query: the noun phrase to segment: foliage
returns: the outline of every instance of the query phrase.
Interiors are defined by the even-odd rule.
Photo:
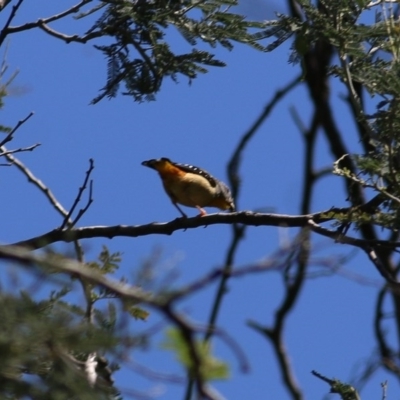
[[[358,393],[355,388],[351,386],[336,379],[330,379],[326,377],[315,371],[311,371],[313,375],[328,383],[331,388],[330,393],[334,393],[339,394],[342,400],[360,400],[360,397]]]
[[[195,344],[201,359],[201,368],[200,373],[205,381],[218,380],[223,380],[229,378],[229,366],[223,362],[214,357],[211,352],[210,344],[203,341],[197,341]],[[174,353],[179,361],[188,371],[190,376],[194,377],[193,368],[193,359],[191,358],[189,349],[181,331],[172,328],[166,331],[166,337],[162,345],[162,349],[170,350]]]
[[[398,230],[400,226],[400,164],[398,155],[400,154],[400,109],[399,105],[400,89],[399,29],[395,14],[394,6],[382,2],[381,9],[376,11],[376,21],[366,26],[365,19],[371,6],[369,1],[342,0],[338,1],[321,1],[317,6],[306,0],[298,2],[302,5],[303,19],[281,15],[276,21],[269,22],[270,28],[264,32],[266,36],[279,36],[267,48],[271,51],[292,35],[296,35],[289,60],[293,62],[301,60],[321,43],[331,47],[337,54],[337,62],[327,67],[327,74],[333,77],[338,77],[348,88],[352,102],[357,112],[358,121],[363,127],[364,140],[368,145],[368,152],[360,155],[347,155],[358,170],[348,169],[344,156],[335,164],[334,173],[345,177],[355,184],[381,194],[380,208],[376,207],[372,211],[375,215],[366,221],[364,216],[357,220],[352,213],[352,222],[373,223],[392,230]],[[355,88],[355,84],[364,87],[372,97],[377,97],[375,112],[367,113],[362,110],[359,95]],[[313,73],[305,70],[304,74]]]
[[[264,23],[248,21],[242,16],[229,11],[238,4],[236,0],[209,0],[205,1],[179,0],[156,0],[152,1],[140,0],[115,0],[101,2],[101,7],[96,6],[93,11],[102,11],[102,14],[86,34],[111,38],[111,44],[94,46],[106,56],[108,67],[107,83],[104,87],[102,93],[93,100],[94,104],[106,96],[110,98],[116,96],[121,83],[125,84],[126,92],[122,93],[131,96],[137,101],[152,100],[161,87],[164,77],[171,77],[175,82],[179,74],[187,77],[190,83],[200,73],[207,72],[206,66],[225,66],[225,62],[215,59],[213,54],[197,47],[199,41],[214,47],[220,45],[231,51],[234,42],[246,43],[262,51],[262,46],[258,44],[256,34],[249,31],[253,29],[260,29],[264,27]],[[186,41],[191,51],[180,54],[173,50],[168,42],[174,33],[179,33]],[[81,15],[82,17],[93,14],[88,12]]]
[[[53,293],[47,300],[36,301],[30,297],[28,293],[23,292],[18,296],[3,293],[0,297],[0,303],[2,311],[2,323],[0,331],[0,349],[2,356],[2,361],[0,365],[0,397],[6,399],[22,398],[51,399],[60,400],[73,398],[77,396],[82,399],[113,399],[117,394],[112,387],[104,384],[94,388],[90,386],[84,373],[84,363],[85,355],[98,351],[106,351],[112,349],[115,345],[115,339],[100,328],[83,321],[80,314],[75,307],[71,307],[67,302],[61,300],[67,294],[67,290],[63,290],[57,293]]]
[[[308,83],[311,97],[315,103],[318,123],[328,131],[326,107],[329,107],[327,79],[338,79],[344,84],[365,151],[361,154],[348,154],[340,150],[338,135],[331,135],[336,161],[332,172],[346,180],[351,207],[312,215],[306,205],[311,203],[310,188],[317,179],[313,171],[309,172],[303,211],[303,230],[297,242],[283,254],[284,267],[280,267],[286,292],[281,306],[275,314],[275,326],[271,328],[251,321],[248,325],[270,340],[277,352],[285,383],[294,399],[301,398],[293,381],[282,338],[285,319],[298,299],[307,272],[306,267],[310,260],[310,230],[365,250],[390,285],[398,284],[395,279],[399,268],[385,268],[379,258],[390,264],[391,244],[397,240],[400,226],[400,137],[399,25],[396,8],[385,3],[360,0],[344,0],[298,1],[299,12],[288,15],[278,14],[276,20],[266,23],[252,22],[230,11],[237,4],[235,0],[110,0],[99,2],[91,9],[80,13],[80,19],[95,15],[97,20],[84,36],[67,36],[50,29],[47,24],[62,17],[57,16],[15,28],[6,26],[0,36],[0,44],[8,34],[38,27],[66,42],[98,39],[103,42],[95,46],[107,59],[108,81],[94,103],[105,97],[116,97],[123,82],[127,94],[137,101],[154,99],[166,76],[176,80],[180,74],[192,80],[208,66],[224,66],[222,62],[200,46],[233,48],[233,42],[245,43],[259,50],[272,51],[289,39],[293,39],[289,62],[300,65],[302,80]],[[47,296],[20,291],[19,295],[3,292],[0,297],[3,318],[0,333],[0,394],[5,398],[71,399],[112,399],[121,396],[113,384],[112,373],[119,368],[118,363],[108,364],[107,357],[123,359],[127,350],[147,345],[150,334],[139,336],[123,333],[120,315],[139,325],[148,319],[151,307],[174,327],[167,330],[163,348],[172,351],[187,373],[189,398],[194,381],[199,398],[213,398],[207,391],[208,381],[229,378],[229,365],[213,357],[210,339],[215,331],[215,317],[221,299],[227,291],[226,280],[243,272],[232,270],[232,259],[237,245],[244,236],[245,225],[263,225],[245,220],[251,213],[244,213],[231,220],[234,234],[226,268],[204,277],[195,283],[173,291],[165,284],[160,292],[145,292],[121,279],[117,281],[111,279],[122,261],[121,253],[103,248],[96,261],[86,263],[71,216],[53,199],[42,182],[20,167],[48,198],[64,219],[62,226],[24,246],[37,249],[49,246],[51,235],[66,235],[57,240],[74,243],[77,261],[72,272],[68,268],[72,259],[48,252],[48,263],[0,249],[1,257],[24,266],[53,283],[62,281],[61,288]],[[200,329],[193,325],[174,308],[178,300],[203,288],[221,277],[220,286],[203,341],[198,338]],[[376,256],[371,232],[363,233],[364,241],[345,237],[351,222],[360,230],[377,226],[389,231],[392,241],[385,241],[385,251]],[[131,236],[153,233],[150,228],[159,229],[158,233],[170,233],[175,229],[194,227],[197,222],[176,220],[164,226],[149,224]],[[395,362],[398,352],[389,350],[382,333],[378,340],[386,367],[396,374]],[[352,386],[324,378],[343,399],[358,398],[358,392]],[[182,54],[171,49],[169,37],[177,34],[185,39],[189,50]],[[71,300],[72,287],[77,284],[83,289],[85,308]],[[233,171],[231,182],[239,182],[235,169],[241,156],[239,149],[230,165]],[[338,231],[329,231],[316,223],[337,220]],[[362,101],[365,91],[374,103],[373,111],[367,110]],[[274,226],[290,226],[294,218],[283,216]],[[377,7],[375,22],[366,23],[368,10]],[[0,86],[0,108],[7,91],[6,84]],[[116,227],[107,237],[119,236],[125,227]],[[316,54],[321,62],[314,70],[310,58]],[[13,130],[0,126],[1,131],[9,132],[5,140],[12,140]],[[365,194],[373,199],[365,203],[354,192]],[[272,265],[246,269],[248,273],[267,269]],[[265,48],[258,43],[266,38],[274,38]],[[91,227],[85,238],[95,237],[96,227]],[[242,149],[251,136],[250,132],[237,147]],[[3,154],[13,164],[14,160],[2,145]],[[87,183],[87,178],[77,197],[76,206]],[[376,327],[384,314],[378,311]],[[82,0],[81,6],[88,4],[91,0]],[[20,0],[11,12],[17,12]],[[309,139],[316,132],[303,135]],[[69,13],[77,13],[77,6]]]

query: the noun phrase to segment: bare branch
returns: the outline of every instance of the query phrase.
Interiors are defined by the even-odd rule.
[[[346,236],[341,233],[337,231],[332,231],[328,229],[322,227],[318,225],[314,222],[310,220],[309,223],[313,231],[327,237],[329,237],[339,243],[346,244],[361,248],[368,256],[377,269],[387,282],[393,285],[397,288],[400,288],[400,282],[397,281],[383,264],[377,255],[374,249],[374,243],[376,244],[379,242],[386,242],[384,241],[370,240],[358,239]],[[396,245],[392,244],[392,249],[395,247],[400,247],[400,243],[395,241]]]
[[[140,364],[134,360],[129,360],[128,367],[137,373],[143,376],[148,379],[158,381],[158,382],[163,381],[170,383],[179,384],[184,384],[186,379],[185,377],[167,373],[155,371],[151,369],[146,366]]]
[[[40,19],[36,22],[32,22],[17,26],[13,27],[7,27],[6,34],[11,33],[23,31],[39,27],[42,23],[46,24],[63,18],[69,15],[77,12],[85,5],[93,1],[94,0],[82,0],[77,4],[69,8],[58,14],[45,18]]]
[[[71,208],[68,213],[65,217],[64,220],[59,229],[62,230],[66,226],[70,227],[74,226],[81,217],[86,211],[90,205],[93,201],[92,196],[92,181],[90,184],[90,190],[89,199],[87,204],[84,209],[81,209],[76,218],[73,222],[69,224],[72,215],[76,207],[80,201],[82,194],[86,190],[89,179],[92,172],[94,168],[94,163],[93,159],[89,159],[89,168],[86,172],[85,178],[83,183],[79,190],[77,195]]]
[[[18,122],[17,124],[0,143],[0,148],[10,141],[12,140],[14,134],[18,129],[21,126],[34,115],[34,112],[30,112],[28,116]]]
[[[66,216],[68,213],[58,201],[54,195],[48,187],[38,178],[20,161],[11,154],[6,154],[5,156],[9,162],[16,166],[27,178],[29,182],[33,184],[44,194],[51,204],[61,215]],[[4,148],[1,150],[5,151]]]
[[[25,0],[18,0],[17,4],[13,6],[9,17],[0,33],[0,46],[1,46],[4,40],[7,35],[7,31],[13,19],[14,19],[19,8],[23,2]]]
[[[250,128],[241,138],[228,164],[228,175],[233,197],[236,202],[238,193],[240,181],[238,174],[239,165],[244,149],[267,118],[281,99],[293,89],[301,81],[301,77],[297,77],[291,81],[283,88],[277,91],[272,98],[266,105],[262,112]]]
[[[286,85],[283,89],[278,90],[267,104],[262,112],[247,132],[240,139],[228,163],[227,172],[233,197],[237,206],[240,186],[239,170],[241,163],[241,157],[247,145],[281,99],[293,89],[300,81],[300,77],[297,77]],[[225,274],[221,276],[220,280],[210,314],[209,321],[209,328],[205,336],[206,341],[210,340],[222,303],[223,296],[226,292],[226,288],[236,252],[240,243],[244,236],[246,225],[233,224],[232,239],[226,254],[225,265]],[[189,383],[186,394],[186,398],[190,398],[191,388],[191,384]]]
[[[86,43],[94,38],[102,36],[102,34],[101,33],[97,31],[87,34],[83,36],[79,36],[78,34],[70,35],[65,34],[57,31],[51,28],[45,23],[41,19],[38,23],[38,28],[42,29],[44,31],[54,37],[62,40],[66,42],[67,44],[71,42]]]
[[[194,340],[194,328],[185,320],[181,314],[175,313],[172,310],[169,304],[164,304],[160,311],[179,328],[181,334],[187,345],[192,367],[190,372],[197,389],[197,391],[201,398],[212,400],[221,400],[222,398],[215,393],[206,383],[202,375],[201,369],[202,363],[201,358]]]
[[[383,381],[385,382],[381,383],[382,391],[382,400],[386,400],[387,398],[387,389],[388,383],[387,381]]]
[[[92,2],[94,0],[81,0],[80,2],[68,9],[58,14],[56,14],[43,20],[45,23],[49,23],[63,18],[71,14],[76,13],[85,5]]]
[[[32,151],[42,144],[38,143],[31,146],[17,149],[11,150],[6,150],[5,152],[1,153],[0,152],[0,157],[5,156],[12,154],[23,152]],[[0,150],[2,149],[0,146]],[[10,165],[12,165],[11,163]]]
[[[54,21],[59,20],[71,14],[77,13],[83,6],[93,1],[94,0],[82,0],[77,4],[59,13],[46,18],[41,18],[34,22],[30,22],[17,26],[9,26],[15,15],[16,10],[14,11],[15,7],[19,7],[23,0],[19,0],[19,3],[14,7],[9,19],[0,34],[0,46],[7,35],[36,28],[40,28],[52,36],[65,41],[66,43],[75,42],[84,43],[95,38],[103,35],[103,33],[98,31],[96,32],[91,32],[82,36],[76,34],[72,35],[68,35],[57,31],[51,28],[48,24]]]
[[[56,229],[37,237],[15,243],[14,245],[28,247],[32,249],[37,249],[50,244],[60,241],[64,241],[68,242],[79,239],[87,239],[97,237],[106,237],[110,239],[117,236],[132,237],[144,236],[154,234],[164,234],[169,235],[178,230],[184,230],[197,228],[201,226],[205,226],[217,224],[228,224],[237,223],[255,226],[277,226],[296,227],[307,226],[310,219],[319,222],[332,220],[333,218],[323,217],[324,213],[296,216],[273,214],[262,214],[243,211],[242,212],[226,214],[221,213],[211,214],[202,217],[184,218],[177,218],[169,222],[163,223],[152,223],[144,225],[130,226],[123,225],[111,226],[96,226],[76,228],[69,230],[62,230]]]
[[[0,9],[3,10],[4,10],[5,7],[9,5],[8,4],[13,0],[0,0]]]
[[[371,8],[383,3],[396,3],[399,1],[397,0],[374,0],[376,1],[372,1],[366,5],[366,8]]]
[[[86,206],[79,212],[77,217],[75,221],[71,221],[68,216],[69,214],[66,210],[56,198],[50,189],[38,178],[19,160],[12,155],[12,151],[7,151],[4,146],[0,148],[3,152],[0,156],[4,155],[10,163],[10,165],[14,165],[27,177],[29,182],[33,183],[46,197],[56,210],[59,213],[64,217],[64,221],[68,220],[69,226],[73,226],[81,217],[86,211],[89,207],[93,200],[92,197],[92,183],[90,186],[90,191],[89,200]],[[79,261],[83,262],[83,258],[84,254],[82,247],[77,239],[73,241],[77,258]]]
[[[382,263],[375,251],[372,247],[370,248],[363,248],[371,262],[374,264],[377,269],[387,282],[388,282],[395,285],[396,286],[400,287],[400,283],[392,276],[388,270]]]
[[[0,258],[18,262],[24,265],[38,265],[60,272],[78,276],[88,282],[103,287],[120,296],[132,300],[144,303],[158,307],[158,303],[154,301],[152,294],[146,292],[139,288],[131,286],[125,283],[112,280],[106,277],[100,273],[82,263],[66,258],[61,257],[55,254],[38,254],[22,248],[7,246],[0,246]]]
[[[392,249],[400,247],[400,242],[394,242],[383,240],[365,240],[341,235],[340,233],[322,227],[316,223],[334,220],[335,218],[333,209],[326,211],[308,215],[300,215],[296,216],[276,214],[264,214],[245,211],[227,214],[219,213],[206,215],[202,217],[185,218],[178,218],[169,222],[163,223],[152,223],[144,225],[129,226],[125,225],[107,226],[93,226],[76,228],[69,230],[63,230],[55,229],[39,236],[15,243],[12,245],[27,247],[33,249],[38,249],[50,244],[61,241],[66,242],[97,237],[105,237],[111,239],[115,237],[136,237],[157,234],[170,235],[178,230],[184,230],[197,228],[201,226],[206,226],[218,224],[231,224],[236,223],[251,226],[262,226],[303,227],[310,226],[313,231],[341,243],[348,244],[358,247],[369,245],[371,246]]]
[[[289,357],[283,342],[282,341],[280,336],[273,336],[274,332],[263,326],[259,324],[254,321],[249,321],[248,326],[252,328],[256,331],[270,338],[274,343],[273,347],[275,351],[280,367],[280,369],[283,374],[285,384],[287,388],[290,392],[293,399],[297,400],[301,400],[303,398],[300,390],[291,370]]]
[[[93,202],[93,180],[91,180],[89,184],[89,194],[87,203],[83,209],[80,209],[77,216],[72,223],[72,226],[75,226],[80,219],[85,213]]]
[[[287,253],[284,262],[284,272],[283,276],[284,280],[285,294],[280,304],[273,315],[275,315],[272,327],[266,327],[254,321],[249,321],[248,325],[264,335],[269,339],[273,347],[280,369],[283,381],[293,400],[303,400],[303,395],[295,377],[286,348],[284,340],[284,327],[289,314],[295,305],[301,292],[305,278],[305,273],[309,257],[309,242],[310,230],[306,227],[300,233]],[[290,279],[288,273],[289,269],[291,273]]]

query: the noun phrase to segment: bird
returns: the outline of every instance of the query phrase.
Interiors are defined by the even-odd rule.
[[[197,208],[200,212],[199,216],[203,216],[208,213],[202,207],[214,207],[223,210],[235,211],[235,205],[230,191],[226,184],[220,181],[201,168],[188,164],[182,164],[174,162],[165,157],[157,159],[152,159],[142,162],[141,164],[157,171],[162,181],[163,186],[172,203],[178,210],[184,219],[188,217],[177,204],[180,204],[189,207]]]

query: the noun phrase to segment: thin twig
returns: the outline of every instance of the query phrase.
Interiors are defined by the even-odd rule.
[[[11,14],[8,22],[0,33],[0,46],[7,35],[36,28],[39,28],[43,30],[47,33],[59,39],[63,40],[67,43],[74,42],[85,43],[88,41],[103,35],[103,33],[99,31],[89,33],[80,37],[78,34],[71,35],[67,35],[57,31],[49,27],[48,24],[54,21],[59,20],[71,14],[73,14],[79,11],[81,7],[93,1],[94,0],[82,0],[81,2],[59,13],[46,18],[41,18],[34,22],[30,22],[17,26],[9,26],[15,15],[16,9],[13,16]],[[18,7],[23,0],[19,0]]]
[[[348,89],[351,103],[356,113],[356,116],[362,125],[369,138],[375,137],[373,130],[368,122],[365,117],[364,111],[362,107],[361,100],[356,91],[353,83],[353,79],[352,79],[348,61],[347,56],[342,49],[342,54],[340,54],[341,66],[345,73],[346,78],[345,82]]]
[[[234,151],[228,164],[228,175],[233,197],[237,204],[240,186],[239,170],[241,162],[242,155],[247,145],[281,99],[300,82],[300,77],[297,77],[287,84],[284,88],[277,91],[272,98],[266,105],[263,111],[250,128],[240,139]],[[226,287],[230,270],[234,262],[234,256],[241,240],[244,237],[245,227],[234,223],[233,228],[233,233],[231,243],[228,249],[225,262],[226,270],[226,274],[222,276],[217,291],[211,312],[209,320],[210,331],[206,334],[205,339],[209,340],[212,334],[212,330],[217,319],[223,296],[226,292]]]
[[[365,6],[367,8],[371,8],[378,5],[386,2],[387,3],[396,3],[399,1],[397,0],[375,0],[377,1],[372,1]]]
[[[235,149],[228,164],[228,176],[232,191],[233,197],[235,201],[238,194],[240,180],[237,173],[243,152],[249,142],[273,110],[277,103],[297,85],[301,80],[301,76],[298,76],[288,83],[284,88],[277,90],[271,100],[267,103],[262,112],[246,133],[241,138]]]
[[[23,152],[32,151],[42,144],[38,143],[31,146],[17,149],[12,150],[8,150],[2,153],[0,153],[0,157],[5,156],[12,154]],[[1,149],[3,147],[0,147],[0,151]]]
[[[387,381],[383,381],[385,382],[381,383],[382,391],[382,400],[386,400],[387,396],[387,389],[388,383]]]
[[[249,321],[248,325],[264,335],[271,341],[280,369],[283,381],[292,398],[296,400],[303,400],[303,395],[299,386],[296,381],[294,371],[291,365],[284,341],[284,329],[287,318],[297,301],[305,280],[305,273],[309,257],[309,247],[308,243],[310,234],[310,230],[305,227],[300,233],[292,245],[291,251],[287,251],[287,255],[284,264],[284,272],[294,269],[294,263],[297,267],[289,278],[287,273],[283,274],[284,280],[285,293],[280,304],[274,313],[275,318],[272,327],[266,327],[254,321]]]
[[[67,224],[69,228],[73,227],[87,209],[93,200],[92,197],[92,182],[90,182],[90,189],[89,202],[87,206],[83,209],[84,211],[81,210],[77,217],[74,221],[70,223],[70,219],[78,204],[84,191],[86,190],[89,179],[92,172],[94,168],[94,162],[91,157],[89,160],[89,168],[86,172],[84,181],[78,192],[73,204],[68,213],[65,217],[64,220],[59,229],[62,230]]]
[[[87,203],[85,207],[78,212],[78,214],[72,223],[72,226],[75,226],[80,219],[85,213],[93,202],[93,180],[91,180],[89,184],[89,194]]]
[[[167,373],[155,371],[141,364],[134,360],[132,360],[124,364],[128,364],[128,368],[146,378],[150,380],[154,380],[158,382],[162,382],[162,381],[174,384],[184,384],[186,379],[185,377]]]
[[[79,36],[78,34],[70,35],[65,34],[57,31],[51,28],[45,23],[41,20],[40,20],[37,27],[54,37],[62,40],[66,42],[67,44],[73,42],[83,43],[84,44],[93,39],[99,37],[103,35],[101,32],[97,31],[92,32],[83,36]]]
[[[0,46],[1,46],[4,40],[7,35],[7,31],[13,19],[14,19],[19,8],[23,2],[25,0],[18,0],[17,4],[13,6],[9,17],[0,33]]]
[[[4,152],[7,159],[10,163],[10,165],[14,165],[27,177],[29,182],[33,183],[46,196],[50,203],[63,218],[67,217],[68,213],[57,199],[50,189],[39,179],[35,176],[29,168],[24,165],[21,161],[16,158],[6,150],[3,145],[0,150]],[[76,254],[79,261],[83,262],[84,254],[83,248],[78,241],[78,239],[73,240]],[[72,220],[68,222],[72,225]],[[87,205],[86,209],[89,207]]]
[[[52,205],[61,215],[66,216],[68,213],[58,201],[50,189],[38,178],[19,160],[10,154],[5,155],[5,156],[9,162],[16,166],[27,178],[29,182],[33,184],[42,192]],[[0,148],[4,152],[8,152],[4,148]]]
[[[372,247],[368,248],[363,248],[363,249],[372,263],[374,264],[376,268],[383,277],[387,282],[392,284],[399,288],[400,288],[400,282],[397,281],[383,264],[375,251]]]
[[[82,0],[77,4],[67,9],[62,12],[49,17],[40,19],[35,22],[25,23],[25,24],[13,27],[7,27],[7,31],[6,34],[11,33],[19,32],[39,27],[42,23],[46,24],[63,18],[71,14],[78,12],[80,8],[94,0]]]
[[[250,365],[248,361],[245,353],[239,343],[230,335],[226,331],[219,328],[215,326],[213,334],[219,337],[232,351],[236,356],[238,360],[241,372],[246,373],[250,371]],[[207,332],[209,327],[205,327],[203,331]],[[197,327],[196,330],[200,330]]]
[[[27,121],[34,115],[34,112],[30,112],[28,116],[18,122],[16,125],[8,134],[0,143],[0,148],[10,141],[12,140],[14,134],[18,129],[21,126]]]

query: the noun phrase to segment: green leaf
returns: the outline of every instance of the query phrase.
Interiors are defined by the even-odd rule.
[[[147,320],[147,319],[150,314],[150,313],[143,309],[139,307],[135,306],[131,306],[131,307],[127,309],[127,310],[131,316],[138,320],[143,320],[143,321]]]
[[[98,257],[98,262],[91,262],[87,263],[88,266],[99,271],[100,273],[104,274],[113,273],[119,268],[119,264],[122,260],[120,252],[110,253],[107,247],[103,246],[102,250]]]
[[[105,97],[114,98],[123,82],[126,90],[123,94],[132,96],[135,101],[152,100],[161,87],[164,79],[168,77],[176,81],[179,73],[189,78],[189,82],[200,73],[208,72],[204,66],[225,66],[224,62],[213,59],[214,55],[196,47],[200,42],[205,43],[214,48],[219,45],[231,50],[234,42],[246,44],[260,50],[266,50],[259,42],[265,37],[257,32],[265,30],[266,25],[261,22],[246,20],[244,16],[230,12],[231,7],[237,5],[236,0],[174,1],[142,1],[114,0],[103,7],[92,12],[102,11],[101,15],[87,33],[96,36],[107,36],[107,45],[96,45],[95,48],[101,51],[107,59],[107,80],[99,95],[91,103],[96,103]],[[186,53],[180,54],[170,47],[166,39],[167,30],[174,27],[189,45],[190,49]],[[197,57],[201,52],[203,57]]]
[[[200,360],[200,373],[203,379],[207,381],[216,380],[225,380],[229,378],[229,366],[224,362],[218,359],[212,355],[210,344],[203,341],[196,341],[194,345]],[[193,360],[190,354],[190,350],[180,330],[174,328],[170,328],[165,333],[166,337],[161,346],[162,348],[173,352],[178,360],[188,371],[193,376]]]

